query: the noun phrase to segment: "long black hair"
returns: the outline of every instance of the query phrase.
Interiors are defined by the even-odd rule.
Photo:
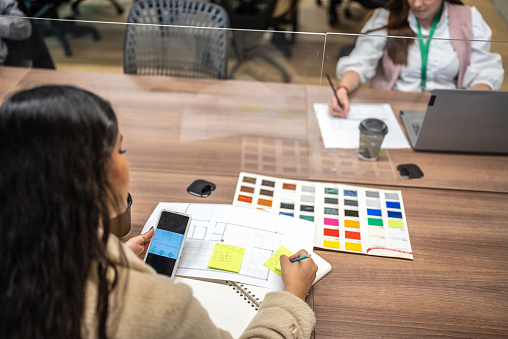
[[[86,280],[90,269],[97,266],[99,279],[97,308],[98,326],[96,336],[105,338],[108,309],[108,295],[116,284],[106,280],[106,270],[117,270],[105,254],[106,243],[110,234],[109,226],[108,195],[111,191],[106,179],[110,156],[114,147],[118,131],[117,119],[109,103],[90,92],[72,86],[43,86],[17,93],[4,102],[0,109],[0,338],[80,338],[83,333],[81,324],[84,311]]]

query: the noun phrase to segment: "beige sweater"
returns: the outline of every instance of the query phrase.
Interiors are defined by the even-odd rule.
[[[230,334],[216,327],[210,319],[207,312],[193,296],[190,287],[184,284],[176,284],[168,278],[158,274],[150,267],[141,261],[112,234],[107,246],[107,255],[115,264],[118,270],[118,284],[110,296],[107,334],[110,338],[231,338]],[[266,295],[260,309],[240,338],[309,338],[315,324],[315,316],[309,306],[299,298],[288,292],[276,291]],[[95,339],[97,330],[96,308],[98,279],[96,272],[97,265],[93,265],[87,280],[85,308],[83,323],[83,337]],[[121,260],[120,251],[124,251],[127,263]],[[114,276],[110,271],[109,279]]]

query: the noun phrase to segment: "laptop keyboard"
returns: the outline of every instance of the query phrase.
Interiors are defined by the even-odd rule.
[[[412,127],[414,131],[416,136],[420,135],[419,134],[420,129],[421,125],[416,123],[414,123],[413,122]]]

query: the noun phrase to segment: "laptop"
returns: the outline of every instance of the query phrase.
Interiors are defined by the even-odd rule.
[[[428,106],[426,111],[401,110],[400,115],[411,144],[414,150],[425,151],[465,152],[480,153],[508,153],[508,92],[504,91],[447,90],[441,89],[432,91]]]

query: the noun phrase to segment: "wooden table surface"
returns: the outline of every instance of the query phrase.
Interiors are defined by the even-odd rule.
[[[0,72],[0,93],[3,97],[15,90],[51,83],[76,85],[95,92],[110,101],[117,113],[128,152],[127,156],[133,169],[146,169],[169,172],[203,173],[203,167],[211,175],[237,175],[241,171],[257,173],[278,177],[289,177],[297,179],[362,184],[454,189],[508,193],[508,155],[453,154],[429,152],[415,152],[410,149],[386,149],[377,162],[366,162],[358,159],[356,150],[324,148],[312,106],[313,102],[327,102],[330,94],[330,87],[236,81],[202,80],[111,74],[2,68]],[[352,102],[389,102],[397,116],[400,109],[425,109],[429,94],[366,90],[362,89],[352,96]],[[408,180],[401,177],[396,170],[397,164],[416,163],[424,173],[424,178]]]
[[[413,261],[316,250],[321,256],[332,264],[332,272],[315,285],[308,299],[317,317],[315,338],[362,337],[392,337],[406,338],[418,336],[482,337],[499,337],[508,335],[508,214],[507,157],[491,156],[418,153],[409,150],[389,151],[386,160],[380,159],[374,176],[363,175],[349,178],[333,176],[333,172],[319,171],[308,162],[319,152],[333,159],[325,150],[308,146],[312,128],[309,124],[309,104],[327,96],[325,89],[295,85],[255,83],[236,81],[198,80],[102,74],[0,68],[0,94],[2,98],[16,90],[49,83],[73,84],[93,91],[111,101],[118,115],[131,171],[132,231],[125,239],[138,234],[158,202],[192,202],[228,204],[232,202],[239,172],[244,171],[302,179],[341,181],[402,191],[414,257]],[[418,181],[390,177],[390,171],[399,161],[414,162],[421,166],[426,176]],[[189,195],[186,191],[188,185],[199,177],[216,183],[217,188],[209,198],[203,199]],[[424,94],[409,94],[405,100],[394,98],[394,107],[425,105]],[[369,100],[391,99],[388,94],[371,92]]]
[[[414,260],[394,259],[321,250],[315,251],[332,265],[332,271],[315,285],[307,300],[313,307],[317,319],[315,338],[369,337],[406,338],[429,336],[468,337],[499,337],[508,335],[508,255],[506,249],[508,241],[508,195],[500,193],[470,192],[416,188],[401,188],[402,192]],[[153,210],[159,201],[198,203],[232,203],[237,180],[235,176],[206,176],[218,186],[210,197],[205,199],[195,197],[186,193],[186,186],[195,179],[195,175],[133,170],[131,174],[131,193],[134,200],[132,210],[132,235],[138,235]],[[382,185],[381,189],[394,189]]]
[[[326,103],[332,94],[329,86],[307,86],[308,99],[307,106],[309,128],[314,132],[310,133],[310,179],[322,181],[335,181],[376,185],[380,184],[396,186],[452,189],[477,191],[508,192],[508,155],[470,154],[458,154],[439,152],[418,152],[411,149],[384,149],[376,162],[368,162],[358,159],[356,150],[334,149],[325,149],[323,143],[318,124],[315,117],[313,103],[317,102]],[[390,103],[394,112],[402,126],[399,115],[400,110],[425,110],[430,97],[430,93],[403,93],[395,91],[372,90],[362,88],[352,94],[351,99],[352,103]],[[410,180],[402,178],[396,169],[399,164],[417,164],[424,174],[423,178]],[[402,130],[406,133],[403,126]]]

